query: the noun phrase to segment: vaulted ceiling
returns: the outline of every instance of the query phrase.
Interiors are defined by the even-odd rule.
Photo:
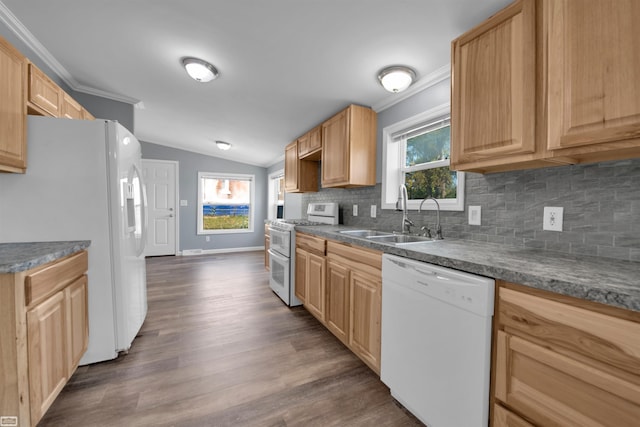
[[[99,93],[135,104],[135,135],[142,140],[261,166],[269,166],[281,158],[286,144],[351,103],[370,106],[379,110],[399,100],[404,95],[387,93],[377,82],[377,72],[388,65],[403,64],[416,69],[418,81],[406,94],[413,94],[435,76],[448,70],[451,40],[485,19],[511,1],[507,0],[123,0],[96,1],[77,0],[0,0],[10,12],[54,58],[63,78],[75,90]],[[184,56],[194,56],[210,62],[220,70],[220,77],[208,83],[199,83],[189,78],[180,63]],[[232,150],[223,152],[215,148],[215,139],[232,143]]]

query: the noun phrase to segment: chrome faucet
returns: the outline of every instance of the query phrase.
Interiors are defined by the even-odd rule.
[[[430,199],[436,203],[437,211],[436,234],[436,240],[441,240],[443,239],[441,226],[440,221],[440,207],[438,202],[434,197],[426,196],[421,202],[418,211],[420,214],[424,202]],[[420,230],[424,231],[427,236],[431,238],[431,231],[428,227],[424,226]]]
[[[408,234],[411,232],[411,228],[414,224],[408,217],[408,198],[406,186],[404,184],[400,186],[398,199],[396,203],[396,210],[403,212],[401,229],[403,234]]]

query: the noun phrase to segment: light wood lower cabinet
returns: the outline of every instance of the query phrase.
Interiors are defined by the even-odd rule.
[[[349,269],[338,261],[329,259],[327,267],[327,294],[326,323],[328,329],[347,346],[349,345],[349,311],[350,303],[349,280]]]
[[[0,375],[3,391],[0,395],[0,416],[16,417],[19,426],[35,426],[50,406],[76,369],[88,343],[88,327],[87,278],[88,258],[86,250],[28,271],[11,274],[0,274],[0,298],[4,306],[0,314],[0,346],[1,364]]]
[[[380,252],[331,241],[327,241],[327,288],[326,324],[329,329],[374,371],[379,374],[380,368],[381,306],[381,273],[382,253]]]
[[[296,267],[295,290],[296,296],[303,301],[304,307],[321,322],[344,344],[379,375],[380,369],[381,305],[381,275],[382,253],[337,242],[298,232],[296,236]]]
[[[640,418],[640,314],[539,291],[533,291],[510,284],[500,284],[498,296],[498,321],[495,339],[494,372],[494,426],[610,426],[623,427],[637,426]]]
[[[325,319],[325,275],[326,269],[325,252],[326,240],[302,233],[296,233],[296,268],[295,291],[296,296],[302,301],[305,308],[320,321],[324,323]]]

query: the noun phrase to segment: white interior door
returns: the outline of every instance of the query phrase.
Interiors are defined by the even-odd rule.
[[[142,162],[144,179],[147,187],[148,209],[148,229],[147,244],[145,252],[145,256],[175,255],[177,251],[178,231],[177,191],[178,185],[178,162],[158,160],[143,159]]]

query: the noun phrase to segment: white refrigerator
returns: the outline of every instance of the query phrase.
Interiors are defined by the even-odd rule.
[[[11,242],[71,240],[90,240],[88,279],[89,340],[88,349],[81,361],[81,365],[114,359],[120,351],[128,351],[147,314],[146,273],[144,250],[146,239],[146,194],[141,171],[141,147],[135,136],[117,122],[101,120],[88,121],[28,116],[27,174],[0,174],[0,242]]]

